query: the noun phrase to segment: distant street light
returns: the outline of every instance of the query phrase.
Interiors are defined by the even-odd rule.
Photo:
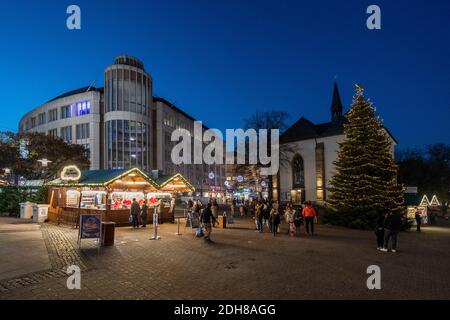
[[[48,164],[52,162],[52,161],[49,160],[45,158],[44,159],[36,160],[41,163],[42,167],[42,171],[41,176],[44,181],[45,179],[45,171],[48,166]]]
[[[42,167],[45,168],[49,166],[47,165],[53,161],[51,161],[49,160],[45,158],[44,159],[36,160],[41,163]]]

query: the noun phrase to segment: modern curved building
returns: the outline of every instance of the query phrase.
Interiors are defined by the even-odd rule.
[[[173,129],[184,128],[193,133],[195,119],[165,99],[152,96],[153,80],[141,61],[133,57],[124,55],[116,58],[114,64],[104,70],[104,88],[86,87],[65,93],[35,108],[23,116],[19,124],[19,132],[40,132],[61,138],[70,143],[85,145],[88,150],[92,169],[123,169],[137,167],[146,172],[157,170],[163,174],[181,173],[193,182],[194,186],[205,193],[220,193],[224,188],[224,165],[187,165],[175,166],[170,159],[171,149],[174,144],[170,140]],[[209,172],[214,172],[214,179],[208,179]]]

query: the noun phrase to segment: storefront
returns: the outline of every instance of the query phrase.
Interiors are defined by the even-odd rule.
[[[437,216],[440,212],[440,203],[436,195],[433,195],[430,201],[426,194],[422,196],[421,201],[417,194],[405,194],[405,203],[407,207],[407,218],[414,222],[412,224],[417,224],[415,219],[416,213],[419,213],[423,224],[428,224],[431,216]]]
[[[90,170],[79,172],[72,168],[72,172],[63,170],[60,178],[48,183],[50,204],[49,213],[49,221],[77,226],[80,214],[87,213],[94,213],[101,214],[104,221],[112,221],[120,225],[125,225],[129,223],[129,217],[132,200],[136,199],[140,205],[147,202],[150,214],[161,198],[164,203],[163,221],[168,221],[171,198],[192,194],[196,189],[180,174],[155,180],[136,168],[128,170]],[[153,216],[149,214],[149,221]]]

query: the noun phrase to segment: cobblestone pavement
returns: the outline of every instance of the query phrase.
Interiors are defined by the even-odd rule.
[[[150,241],[151,228],[134,230],[127,227],[116,229],[116,243],[114,247],[102,248],[99,252],[93,242],[86,239],[80,252],[76,243],[76,230],[44,224],[42,230],[52,266],[50,270],[7,281],[0,282],[0,299],[407,299],[450,299],[450,254],[450,229],[439,227],[424,228],[424,232],[418,233],[412,231],[399,235],[399,253],[383,253],[374,249],[374,233],[327,226],[318,226],[317,235],[313,237],[290,238],[283,227],[279,236],[275,237],[267,232],[262,234],[253,231],[251,220],[241,220],[230,229],[213,229],[214,244],[209,244],[194,237],[190,229],[181,228],[183,235],[176,236],[176,225],[164,224],[160,226],[161,241]],[[67,275],[63,271],[70,264],[78,264],[82,270],[82,289],[70,291],[66,286]],[[368,290],[366,286],[366,268],[374,264],[380,266],[382,290]]]

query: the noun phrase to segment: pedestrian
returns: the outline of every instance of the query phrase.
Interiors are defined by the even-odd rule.
[[[293,222],[295,229],[295,234],[296,236],[300,236],[301,229],[301,225],[303,225],[303,217],[300,211],[301,210],[294,210],[293,217]]]
[[[187,205],[187,212],[192,212],[194,205],[194,203],[192,199],[189,199]]]
[[[435,225],[436,214],[432,211],[429,214],[429,219],[430,225]]]
[[[136,202],[136,198],[133,198],[130,210],[130,216],[131,214],[133,228],[139,228],[139,216],[141,209],[137,201]]]
[[[213,215],[215,219],[213,225],[213,227],[215,227],[217,219],[218,219],[218,204],[216,198],[214,198],[211,202],[211,210]]]
[[[288,227],[288,229],[287,233],[292,236],[291,223],[293,224],[293,213],[291,208],[289,204],[288,204],[285,209],[284,214],[285,221]]]
[[[272,209],[269,205],[269,203],[265,200],[264,199],[263,209],[263,213],[265,222],[267,225],[269,229],[269,232],[272,232],[273,228],[272,227],[271,210]]]
[[[257,222],[258,229],[260,233],[263,233],[264,228],[264,224],[263,205],[260,203],[258,203],[256,209],[256,214],[255,214]]]
[[[392,240],[392,244],[391,251],[395,253],[397,249],[397,242],[398,234],[401,228],[402,221],[400,215],[391,213],[389,213],[389,214],[385,220],[385,232],[384,245],[381,251],[386,252],[390,251],[389,250],[389,244],[391,238]]]
[[[142,228],[146,228],[147,222],[148,211],[148,207],[146,202],[144,202],[141,209],[141,216]]]
[[[212,230],[212,222],[215,224],[216,220],[212,213],[211,208],[212,204],[208,203],[207,207],[203,211],[201,215],[200,220],[201,223],[205,229],[205,241],[210,242],[212,242],[210,238]]]
[[[176,202],[176,198],[174,197],[171,198],[169,213],[170,219],[170,221],[172,224],[175,223],[175,212]]]
[[[421,225],[422,221],[420,213],[418,209],[417,208],[415,215],[416,226],[416,230],[417,232],[421,232]]]
[[[276,236],[278,232],[278,229],[281,219],[280,215],[278,211],[277,207],[272,207],[270,214],[272,223],[272,231],[274,236]]]
[[[314,222],[317,215],[315,210],[312,205],[311,202],[307,201],[305,206],[302,212],[302,216],[304,217],[306,226],[306,231],[308,235],[314,235]]]
[[[159,219],[159,223],[162,224],[163,222],[163,215],[164,209],[165,205],[164,207],[164,202],[162,198],[161,198],[158,203],[157,208],[157,212]]]
[[[377,249],[380,250],[384,247],[385,226],[385,222],[387,215],[380,214],[376,222],[376,228],[375,232],[377,240]]]
[[[235,200],[231,201],[230,208],[230,210],[233,216],[234,216],[236,208],[236,206],[234,201]]]

